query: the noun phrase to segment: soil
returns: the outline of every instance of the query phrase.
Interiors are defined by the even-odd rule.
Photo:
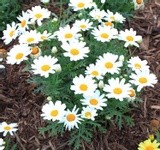
[[[7,65],[3,62],[7,69],[0,69],[0,121],[5,121],[9,123],[16,122],[18,123],[18,130],[15,135],[15,137],[12,137],[12,143],[17,142],[18,144],[17,150],[72,150],[73,148],[67,145],[68,133],[62,137],[58,136],[54,137],[50,137],[48,134],[44,135],[38,133],[38,129],[46,125],[46,122],[40,117],[42,105],[46,102],[46,97],[41,94],[34,94],[33,91],[36,85],[27,82],[27,80],[32,75],[28,72],[23,72],[24,64],[11,66],[12,65]],[[153,87],[145,88],[141,96],[143,102],[139,104],[135,104],[131,113],[134,120],[135,125],[131,127],[124,125],[121,130],[117,126],[113,124],[108,130],[106,134],[100,134],[95,132],[94,137],[91,143],[83,143],[83,150],[137,150],[138,143],[148,138],[149,135],[157,132],[160,128],[160,83],[158,82],[153,89]],[[138,34],[143,36],[143,41],[139,49],[133,49],[129,52],[137,55],[141,58],[147,60],[153,73],[158,77],[158,80],[160,80],[160,0],[150,0],[146,5],[144,9],[136,11],[134,18],[128,22],[128,27],[132,27]],[[40,4],[38,0],[36,1],[25,1],[23,5],[23,10],[30,8],[35,5]],[[2,42],[0,46],[1,50],[1,54],[7,52],[2,48],[9,49],[14,43],[6,47]],[[48,7],[53,10],[58,11],[53,5],[49,5]]]

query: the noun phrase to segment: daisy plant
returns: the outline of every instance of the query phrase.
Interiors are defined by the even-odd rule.
[[[35,92],[40,92],[46,95],[46,100],[41,110],[41,117],[48,122],[47,126],[40,129],[41,133],[47,132],[53,135],[64,134],[69,130],[70,136],[69,144],[73,145],[75,149],[80,149],[82,141],[90,142],[94,131],[98,130],[104,133],[109,126],[107,123],[111,120],[118,124],[120,129],[125,122],[129,125],[133,125],[132,118],[127,115],[130,109],[131,104],[137,101],[138,96],[144,87],[153,86],[157,81],[157,77],[151,72],[146,60],[142,60],[138,57],[132,57],[128,54],[127,47],[134,46],[139,47],[139,43],[143,39],[132,29],[121,30],[116,26],[119,24],[123,25],[126,19],[123,15],[118,12],[113,12],[108,9],[106,11],[98,7],[96,1],[90,0],[70,0],[68,9],[64,13],[60,19],[48,10],[39,6],[35,6],[18,17],[18,23],[13,23],[5,29],[3,39],[6,44],[10,43],[12,40],[17,39],[17,45],[14,45],[7,54],[7,63],[12,65],[19,64],[23,61],[27,65],[24,70],[28,70],[32,75],[28,82],[36,82]],[[102,6],[105,2],[101,1]],[[8,133],[5,130],[4,134]]]

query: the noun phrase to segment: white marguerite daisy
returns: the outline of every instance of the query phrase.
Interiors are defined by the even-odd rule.
[[[136,97],[136,93],[134,89],[132,87],[129,91],[129,95],[128,102],[133,102],[134,101]]]
[[[15,64],[19,64],[23,61],[28,59],[28,57],[27,57],[31,52],[30,47],[26,44],[22,44],[20,45],[14,45],[14,46],[7,54],[7,63],[9,64],[13,64],[11,65]]]
[[[135,11],[136,10],[139,9],[143,9],[144,7],[144,1],[142,0],[133,0],[134,6]]]
[[[97,84],[95,84],[95,82],[90,76],[86,76],[84,77],[83,75],[79,75],[79,78],[77,75],[73,80],[73,85],[71,85],[71,91],[72,89],[75,93],[76,94],[92,95],[96,89],[97,88]]]
[[[61,47],[67,52],[64,52],[64,56],[67,57],[69,57],[71,61],[75,61],[80,60],[85,58],[83,57],[88,57],[87,53],[91,52],[90,51],[88,47],[84,47],[86,46],[86,43],[81,41],[75,40],[69,42],[68,43],[66,42],[63,43]]]
[[[56,63],[58,60],[58,59],[49,55],[50,56],[48,56],[44,55],[46,56],[41,56],[36,59],[33,60],[34,64],[31,65],[31,67],[33,71],[34,74],[40,74],[40,76],[44,76],[45,78],[49,77],[49,74],[54,74],[55,72],[55,67]]]
[[[40,35],[40,39],[41,41],[48,40],[49,40],[53,38],[53,35],[52,34],[47,32],[47,30],[46,30]]]
[[[98,115],[97,112],[97,110],[93,108],[89,107],[83,107],[83,109],[81,113],[81,117],[86,119],[90,119],[94,121],[96,116]]]
[[[48,9],[42,8],[40,7],[42,6],[34,6],[36,7],[32,7],[31,10],[28,10],[29,16],[30,14],[31,22],[32,23],[38,22],[37,23],[40,27],[42,25],[42,21],[45,19],[50,17],[51,13]]]
[[[118,55],[113,54],[108,52],[109,53],[104,53],[103,56],[99,56],[98,61],[97,59],[96,65],[102,68],[103,72],[103,74],[110,73],[112,74],[117,73],[118,75],[120,68],[123,64],[121,61],[118,61]]]
[[[127,47],[131,45],[133,45],[137,47],[139,47],[139,46],[138,42],[139,44],[142,40],[142,36],[136,35],[136,31],[134,31],[131,27],[130,30],[126,29],[124,30],[126,31],[120,31],[119,38],[118,36],[119,40],[121,40],[125,42],[125,45],[123,46]]]
[[[26,30],[26,29],[30,28],[28,26],[28,24],[30,24],[29,20],[30,18],[29,14],[26,12],[22,11],[22,15],[17,17],[17,18],[19,21],[18,26],[18,30],[20,33],[20,34],[25,32]]]
[[[0,150],[2,150],[5,148],[4,144],[5,146],[5,142],[1,137],[0,139]]]
[[[77,114],[79,109],[74,106],[73,110],[71,111],[68,109],[65,114],[64,118],[62,118],[61,123],[64,123],[64,125],[67,131],[68,128],[69,131],[75,127],[78,128],[78,123],[81,123],[82,119],[80,118],[81,114]]]
[[[43,119],[55,121],[57,120],[60,121],[64,116],[66,112],[65,113],[66,105],[61,103],[61,101],[57,100],[54,104],[52,101],[48,101],[50,102],[46,104],[42,107],[42,112],[44,112],[40,115],[44,118]]]
[[[92,27],[93,22],[90,22],[88,18],[87,20],[84,19],[80,20],[76,20],[74,24],[73,23],[73,27],[78,28],[83,31],[85,31],[91,29]]]
[[[113,22],[105,21],[106,22],[102,22],[102,26],[106,26],[112,28],[114,27],[114,23]]]
[[[34,46],[32,47],[31,48],[31,53],[30,54],[31,58],[39,58],[37,57],[41,56],[42,52],[40,48],[38,46]]]
[[[110,98],[114,98],[119,100],[122,101],[126,98],[130,97],[129,96],[129,90],[131,89],[131,85],[129,83],[125,83],[125,79],[124,78],[120,80],[119,78],[113,79],[115,78],[112,78],[108,80],[108,84],[105,84],[104,89],[103,89],[106,93],[107,91],[106,97]]]
[[[69,6],[73,8],[74,11],[76,11],[88,8],[89,7],[91,2],[93,1],[91,0],[70,0]]]
[[[99,25],[97,29],[96,27],[93,31],[92,29],[92,34],[93,34],[95,39],[98,41],[104,42],[108,42],[113,39],[117,38],[118,33],[117,29],[108,27],[109,26],[103,26]]]
[[[90,65],[86,67],[85,74],[91,76],[92,78],[103,79],[103,74],[102,76],[103,70],[102,72],[103,68],[102,67],[98,65],[90,64]]]
[[[14,22],[12,22],[11,25],[7,24],[7,26],[6,30],[3,31],[3,35],[2,39],[3,39],[5,44],[9,44],[14,38],[15,40],[18,35],[17,24]]]
[[[68,41],[72,40],[77,39],[82,36],[78,33],[80,31],[79,28],[75,28],[75,27],[70,28],[70,26],[68,25],[64,27],[60,27],[59,30],[54,33],[55,36],[57,36],[58,40],[62,42],[62,43]]]
[[[146,60],[142,60],[137,56],[133,57],[131,57],[128,62],[128,68],[129,66],[132,70],[136,71],[137,70],[149,70],[149,66],[147,65],[147,61]]]
[[[88,106],[92,108],[94,108],[98,110],[102,110],[104,109],[102,108],[107,106],[107,99],[106,99],[104,94],[101,95],[100,91],[98,90],[96,90],[92,95],[88,96],[84,96],[84,99],[81,99],[82,104]]]
[[[22,44],[36,44],[40,42],[42,40],[40,38],[41,36],[42,35],[35,30],[29,30],[31,31],[27,31],[22,34],[19,38],[19,43]]]
[[[131,78],[130,83],[131,83],[137,86],[137,91],[139,92],[142,88],[148,86],[152,86],[153,88],[153,84],[156,84],[157,82],[157,76],[156,78],[155,74],[150,73],[149,70],[143,70],[141,71],[136,71],[136,72],[131,74],[130,77]]]
[[[10,135],[13,135],[13,131],[14,132],[18,130],[17,127],[18,127],[17,123],[13,123],[7,124],[6,122],[2,122],[0,125],[0,132],[3,132],[3,136],[6,136],[9,131]]]

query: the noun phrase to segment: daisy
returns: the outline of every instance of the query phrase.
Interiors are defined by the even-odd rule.
[[[46,104],[42,107],[42,111],[43,113],[41,115],[44,119],[49,120],[55,121],[58,120],[60,121],[64,116],[66,112],[65,113],[66,105],[61,103],[61,101],[56,101],[54,104],[52,101],[48,101],[50,102]]]
[[[83,109],[81,113],[81,117],[86,119],[90,119],[94,121],[96,116],[98,115],[97,112],[97,110],[93,108],[89,107],[83,107]]]
[[[93,34],[95,39],[98,41],[104,42],[108,42],[113,39],[117,38],[118,33],[117,29],[108,27],[106,26],[100,26],[99,24],[98,29],[96,28],[92,31],[92,35]]]
[[[70,28],[70,26],[68,25],[64,27],[60,27],[58,32],[57,30],[54,35],[57,36],[58,40],[62,42],[62,43],[68,41],[75,39],[77,39],[82,35],[78,34],[79,30],[79,28],[75,28],[75,27]]]
[[[153,74],[148,71],[150,70],[144,70],[140,71],[136,71],[136,72],[131,74],[130,77],[131,79],[130,83],[134,84],[134,85],[138,86],[137,89],[137,91],[139,91],[144,87],[148,86],[152,86],[153,88],[153,84],[156,84],[157,82],[157,77]]]
[[[103,79],[102,73],[103,73],[102,69],[103,70],[99,65],[90,64],[90,65],[86,67],[85,74],[91,76],[93,79],[94,77],[98,79]]]
[[[42,41],[51,39],[52,37],[51,33],[49,33],[45,30],[40,36],[40,40]]]
[[[105,95],[109,98],[113,98],[117,99],[121,101],[125,100],[124,99],[129,97],[129,90],[131,89],[131,85],[129,83],[125,83],[125,79],[123,78],[121,81],[119,78],[113,79],[115,78],[112,78],[108,80],[108,84],[105,85],[103,90],[108,93]]]
[[[136,93],[134,89],[132,88],[127,92],[129,92],[129,96],[128,101],[130,102],[134,100],[135,100],[136,96]]]
[[[138,42],[139,44],[142,40],[142,36],[138,36],[136,35],[136,31],[133,31],[132,27],[130,30],[126,29],[124,30],[126,31],[120,31],[119,38],[118,36],[119,40],[125,41],[125,45],[123,46],[127,47],[131,45],[133,45],[137,47],[139,47]]]
[[[0,150],[2,150],[5,148],[4,144],[5,146],[5,142],[1,137],[0,139]]]
[[[15,22],[12,22],[11,25],[7,24],[7,29],[3,31],[3,35],[2,39],[3,39],[5,44],[9,44],[14,38],[15,40],[18,35],[17,24],[16,26]]]
[[[86,43],[81,41],[75,40],[72,41],[68,43],[67,42],[63,43],[61,47],[67,52],[64,52],[64,56],[67,57],[69,57],[71,61],[75,61],[80,60],[85,58],[83,57],[88,57],[87,53],[91,52],[90,51],[88,47],[84,47],[86,46]]]
[[[34,74],[40,74],[40,76],[44,76],[45,78],[49,77],[50,72],[52,74],[56,73],[55,72],[55,67],[56,63],[58,60],[58,59],[54,57],[48,56],[44,55],[46,56],[41,56],[36,59],[33,60],[34,64],[31,65],[31,67],[33,70]]]
[[[114,27],[114,23],[109,21],[105,21],[107,22],[102,22],[102,26],[106,26],[112,28]]]
[[[120,67],[124,64],[120,61],[118,61],[118,55],[117,55],[110,53],[106,53],[104,54],[102,55],[104,56],[99,56],[99,58],[96,63],[96,65],[100,67],[101,69],[102,67],[103,73],[104,74],[109,73],[113,74],[115,73],[119,73]]]
[[[31,58],[39,58],[37,57],[41,56],[42,52],[40,48],[37,46],[33,46],[35,47],[31,47],[31,53],[30,54]]]
[[[19,37],[19,43],[22,44],[35,44],[39,43],[41,39],[40,38],[41,34],[39,32],[38,34],[36,30],[29,30],[31,31],[27,31]]]
[[[142,0],[133,0],[134,6],[135,11],[136,10],[139,9],[144,8],[144,1]]]
[[[71,6],[72,7],[74,11],[76,11],[88,8],[89,7],[91,2],[93,1],[91,0],[70,0],[69,6]]]
[[[40,7],[42,6],[35,6],[34,8],[33,6],[31,10],[28,10],[29,16],[30,14],[31,22],[33,23],[37,22],[38,26],[41,26],[42,25],[42,21],[45,19],[50,17],[51,13],[48,9],[42,8]]]
[[[71,85],[71,91],[72,89],[75,93],[76,94],[92,95],[95,90],[96,90],[97,86],[95,83],[95,81],[89,76],[84,77],[83,75],[78,76],[80,77],[76,76],[73,80],[73,85]]]
[[[146,141],[140,143],[138,146],[138,150],[160,150],[160,144],[157,140],[151,141],[149,138],[148,140],[144,140]]]
[[[66,129],[67,130],[68,128],[69,131],[75,127],[78,128],[78,123],[81,123],[82,119],[80,118],[81,114],[77,114],[79,109],[77,107],[77,110],[75,105],[72,111],[69,110],[69,108],[66,112],[64,118],[61,120],[62,124],[63,122]]]
[[[147,65],[147,61],[146,60],[142,60],[137,56],[135,57],[131,57],[129,61],[128,62],[128,68],[129,66],[132,70],[136,71],[137,70],[149,70],[149,66]]]
[[[114,22],[116,19],[114,13],[108,10],[107,11],[105,19],[106,20],[110,22]]]
[[[93,22],[89,22],[89,19],[86,20],[84,19],[80,20],[76,20],[74,24],[73,23],[73,27],[78,28],[83,31],[85,31],[91,29],[92,27]]]
[[[12,135],[14,134],[12,133],[18,130],[17,127],[18,127],[17,123],[15,123],[7,124],[6,122],[2,122],[0,125],[0,132],[3,132],[3,136],[6,136],[8,132]]]
[[[29,28],[28,25],[30,22],[29,21],[30,17],[28,13],[23,11],[22,12],[22,16],[18,16],[17,19],[21,22],[19,23],[18,24],[18,30],[20,33],[24,33],[26,30],[27,29]]]
[[[9,64],[13,64],[11,65],[15,64],[19,64],[23,61],[28,59],[27,57],[31,52],[30,47],[27,46],[29,45],[23,44],[19,45],[14,45],[14,46],[7,54],[7,63]]]
[[[88,96],[84,96],[84,99],[81,99],[82,104],[85,105],[86,105],[92,108],[99,110],[103,110],[102,106],[103,107],[106,107],[107,106],[106,101],[107,103],[107,99],[106,99],[104,94],[101,95],[99,90],[96,90],[92,95]]]

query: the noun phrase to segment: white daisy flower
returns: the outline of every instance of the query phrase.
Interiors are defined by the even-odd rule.
[[[93,1],[91,0],[70,0],[69,6],[73,8],[74,11],[76,11],[88,8],[89,7],[91,2]]]
[[[98,79],[103,79],[102,73],[103,73],[102,69],[103,71],[102,67],[98,66],[99,65],[90,64],[90,65],[86,67],[85,74],[91,76],[93,79],[94,77]]]
[[[136,97],[136,93],[134,89],[132,88],[127,92],[129,92],[129,96],[128,100],[129,102],[133,102],[134,101]]]
[[[89,107],[83,107],[83,109],[81,113],[81,117],[86,119],[90,119],[94,121],[96,116],[98,115],[97,112],[97,110],[93,108]]]
[[[49,77],[50,72],[52,74],[56,73],[55,72],[55,67],[56,63],[58,60],[58,59],[54,57],[48,56],[44,55],[46,56],[41,56],[36,59],[33,60],[34,64],[31,65],[31,67],[33,70],[34,74],[40,74],[40,76],[44,76],[45,78]]]
[[[118,61],[118,55],[117,55],[110,53],[104,53],[103,56],[99,56],[99,58],[96,63],[96,65],[102,68],[103,72],[103,74],[110,73],[112,74],[117,73],[118,75],[120,68],[123,64],[121,61]]]
[[[122,101],[126,98],[130,97],[129,96],[129,90],[131,89],[131,85],[129,83],[125,83],[125,79],[123,78],[121,81],[119,78],[113,79],[115,78],[112,78],[108,80],[108,84],[105,85],[103,90],[106,92],[107,92],[106,97],[110,98],[114,98],[119,100]]]
[[[102,22],[102,26],[106,26],[112,28],[114,27],[114,23],[113,22],[105,21],[107,22]]]
[[[37,23],[40,27],[42,25],[42,21],[45,19],[50,17],[51,13],[48,9],[42,8],[40,7],[42,6],[35,6],[34,8],[33,6],[31,10],[28,10],[28,12],[30,16],[31,20],[31,24],[32,23],[38,22]]]
[[[102,108],[107,106],[107,99],[106,99],[104,94],[101,95],[99,90],[96,90],[92,95],[88,96],[84,96],[84,99],[81,99],[82,104],[85,105],[90,106],[88,107],[94,108],[98,110],[102,110],[104,109]]]
[[[47,30],[46,30],[40,35],[40,39],[41,41],[48,40],[49,40],[53,38],[52,36],[54,36],[52,34],[47,32]]]
[[[87,20],[84,19],[80,20],[76,20],[74,24],[73,23],[73,27],[78,28],[79,28],[79,30],[85,31],[91,29],[92,27],[93,22],[90,22],[88,18]]]
[[[157,83],[157,77],[153,74],[148,71],[150,70],[143,70],[141,71],[136,71],[136,72],[131,74],[130,77],[131,78],[130,83],[134,84],[134,85],[138,86],[137,89],[138,93],[143,87],[149,86],[153,86],[152,87],[154,86],[152,85]]]
[[[137,56],[135,57],[131,57],[129,61],[128,62],[128,68],[129,66],[132,70],[136,71],[137,70],[149,70],[149,66],[147,65],[147,61],[146,60],[142,60]]]
[[[29,31],[24,32],[24,34],[22,34],[19,38],[19,43],[22,44],[35,44],[39,43],[41,39],[40,38],[41,34],[39,32],[38,34],[36,30],[31,30]]]
[[[139,9],[143,9],[144,7],[144,1],[142,0],[133,0],[134,6],[135,11],[136,10]]]
[[[80,60],[85,58],[83,57],[88,57],[87,53],[91,52],[90,51],[88,47],[84,47],[86,46],[86,43],[81,41],[76,40],[72,40],[74,41],[70,41],[68,44],[67,42],[63,43],[61,47],[67,52],[64,52],[64,56],[67,57],[69,57],[71,61],[75,61]]]
[[[22,44],[20,45],[14,45],[14,46],[7,54],[7,63],[9,64],[13,64],[11,65],[15,64],[19,64],[23,61],[28,59],[27,55],[28,56],[31,52],[30,47],[29,48],[27,44]]]
[[[127,47],[131,45],[133,45],[137,47],[139,47],[139,46],[138,42],[139,44],[142,40],[142,36],[138,36],[136,35],[136,31],[133,31],[132,27],[130,30],[126,29],[124,30],[126,31],[120,31],[119,38],[118,36],[119,40],[125,41],[125,45],[123,46]]]
[[[108,27],[106,26],[100,26],[99,24],[98,29],[96,28],[92,31],[92,35],[93,34],[95,39],[98,41],[104,42],[108,42],[113,39],[117,38],[118,33],[117,29]]]
[[[16,23],[14,22],[12,22],[11,25],[7,24],[7,29],[3,31],[3,35],[2,39],[3,39],[5,44],[9,44],[14,38],[15,40],[18,35],[18,32]]]
[[[75,39],[77,39],[82,36],[79,34],[78,35],[79,29],[80,28],[76,28],[74,27],[70,28],[70,26],[68,25],[64,27],[60,27],[58,32],[57,30],[54,35],[57,36],[58,40],[62,42],[62,43],[68,41]]]
[[[77,110],[75,105],[72,111],[69,110],[69,108],[66,112],[64,118],[61,120],[62,124],[63,122],[66,129],[67,130],[68,128],[69,131],[75,127],[78,128],[78,123],[81,123],[82,119],[80,118],[81,114],[77,114],[79,109],[77,107]]]
[[[9,131],[10,135],[13,135],[13,131],[14,132],[18,130],[17,127],[18,127],[17,123],[15,123],[7,124],[6,122],[2,122],[0,125],[0,132],[3,132],[3,136],[6,136]]]
[[[98,21],[99,22],[103,21],[101,20],[105,18],[107,14],[106,13],[104,10],[97,9],[93,9],[89,14],[93,19]]]
[[[5,141],[1,138],[0,139],[0,150],[4,150],[5,146],[3,145],[5,145]]]
[[[18,16],[17,19],[21,22],[19,23],[18,24],[18,30],[20,33],[24,33],[26,30],[27,29],[29,28],[28,25],[30,22],[29,21],[30,17],[28,13],[23,11],[22,12],[22,16]]]
[[[31,53],[30,54],[31,58],[39,58],[37,57],[41,56],[42,52],[40,48],[37,46],[33,46],[35,47],[31,47]]]
[[[76,94],[92,95],[96,89],[97,87],[97,85],[96,85],[94,80],[89,76],[84,77],[83,75],[78,76],[80,77],[76,76],[73,80],[73,85],[71,85],[71,91],[72,89],[75,93]]]
[[[66,112],[65,113],[66,105],[61,103],[61,101],[56,101],[54,104],[52,101],[48,101],[50,102],[46,104],[42,107],[42,111],[43,113],[41,115],[44,119],[49,120],[55,121],[58,120],[60,121],[64,116]]]

